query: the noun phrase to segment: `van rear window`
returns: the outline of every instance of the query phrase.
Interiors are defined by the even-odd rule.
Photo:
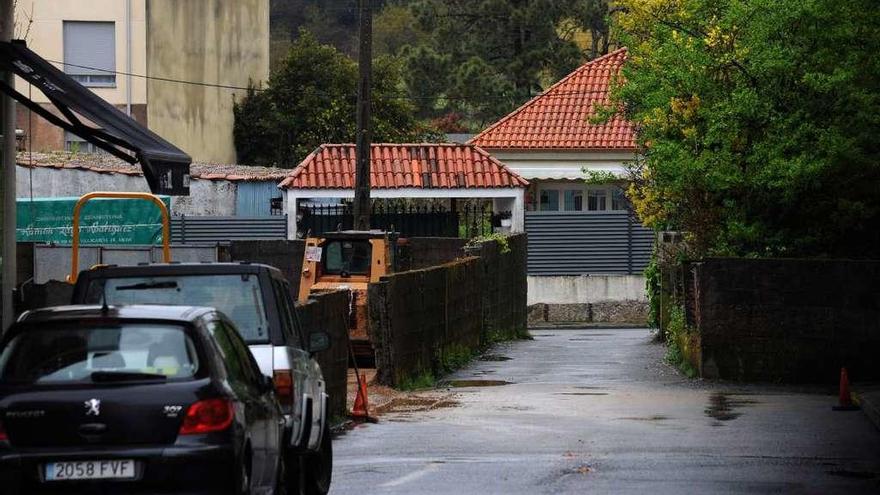
[[[85,304],[102,304],[106,298],[107,305],[158,304],[156,305],[179,305],[213,307],[222,312],[232,320],[243,339],[249,344],[268,343],[269,339],[267,316],[258,277],[254,275],[228,274],[230,275],[185,275],[117,278],[92,280],[87,291]]]

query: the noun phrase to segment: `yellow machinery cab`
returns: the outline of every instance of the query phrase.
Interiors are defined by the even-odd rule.
[[[395,264],[395,251],[397,236],[384,231],[373,230],[369,231],[343,231],[326,233],[321,237],[311,237],[307,238],[299,292],[299,301],[303,302],[307,300],[310,294],[335,290],[351,290],[352,300],[349,323],[350,337],[356,358],[360,361],[372,361],[373,353],[369,332],[367,290],[370,283],[378,282],[380,278],[393,272]]]

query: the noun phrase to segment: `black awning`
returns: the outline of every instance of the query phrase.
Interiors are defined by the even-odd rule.
[[[52,123],[92,143],[117,157],[130,163],[140,163],[145,177],[153,194],[189,195],[189,166],[192,159],[185,153],[110,104],[26,47],[22,41],[0,42],[0,70],[11,71],[41,90],[65,118],[60,117],[0,81],[0,90]],[[83,123],[78,115],[88,120],[91,124]]]

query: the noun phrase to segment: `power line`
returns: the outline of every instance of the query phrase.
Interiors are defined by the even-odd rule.
[[[387,98],[423,101],[449,100],[456,101],[479,100],[493,99],[498,100],[504,99],[517,100],[524,97],[531,99],[538,97],[551,98],[582,96],[596,94],[607,95],[611,89],[601,90],[556,91],[551,93],[547,91],[525,95],[503,95],[495,94],[473,95],[438,95],[434,96],[426,95],[392,94],[383,96]],[[269,88],[247,87],[192,81],[139,74],[63,62],[47,60],[52,63],[113,74],[134,77],[149,80],[222,89],[263,92]],[[319,96],[335,97],[339,95],[321,92],[314,92]],[[350,94],[345,96],[356,99],[356,94]],[[305,94],[301,90],[298,94]]]

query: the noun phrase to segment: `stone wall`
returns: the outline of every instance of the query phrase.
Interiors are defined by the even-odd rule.
[[[312,331],[326,331],[330,336],[331,346],[328,350],[318,353],[316,357],[321,366],[329,397],[329,406],[331,417],[344,417],[347,412],[346,405],[349,346],[349,335],[346,317],[348,310],[349,296],[347,291],[337,291],[310,296],[308,303],[298,305],[300,319],[305,339]]]
[[[481,255],[461,259],[441,266],[393,274],[370,286],[368,295],[371,336],[376,353],[377,376],[380,383],[395,386],[424,372],[438,374],[443,371],[443,353],[471,352],[486,344],[499,340],[526,336],[526,290],[525,275],[526,235],[517,235],[508,239],[509,253],[493,240],[470,248],[468,253]]]
[[[457,238],[423,238],[413,237],[399,240],[398,247],[397,272],[415,270],[444,264],[464,256],[463,250],[468,240]]]
[[[853,381],[880,380],[877,358],[880,354],[880,289],[876,286],[880,276],[880,261],[750,259],[710,259],[691,265],[691,282],[688,320],[693,322],[700,351],[697,357],[703,377],[748,381],[837,383],[841,366],[846,366]]]
[[[611,275],[592,274],[575,276],[528,276],[529,324],[535,326],[550,323],[599,323],[628,324],[642,326],[647,323],[648,307],[645,286],[645,277],[641,275]]]

